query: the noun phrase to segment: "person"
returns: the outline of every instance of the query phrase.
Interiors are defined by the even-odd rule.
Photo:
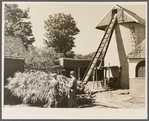
[[[74,106],[75,107],[77,108],[77,102],[76,98],[77,84],[77,79],[75,77],[75,73],[76,72],[72,71],[70,73],[71,80],[70,78],[69,86],[68,97],[68,107],[71,108],[72,108],[73,104]]]
[[[51,105],[54,101],[55,103],[55,108],[57,108],[58,104],[59,90],[58,92],[59,88],[59,83],[57,79],[57,75],[58,74],[54,73],[52,75],[51,87],[52,85],[52,93],[53,99],[52,97]]]

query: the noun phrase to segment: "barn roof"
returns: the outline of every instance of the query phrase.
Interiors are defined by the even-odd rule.
[[[146,43],[146,40],[144,40],[134,49],[135,50],[131,52],[125,57],[129,59],[132,58],[145,58],[145,49],[146,51],[145,47]]]
[[[87,68],[89,65],[91,61],[91,58],[90,60],[88,59],[80,59],[66,58],[62,58],[58,59],[60,60],[60,65],[64,68]],[[98,60],[97,65],[99,65],[99,61]]]
[[[112,13],[113,11],[117,11],[117,22],[120,23],[124,23],[133,22],[138,23],[144,25],[145,25],[145,20],[140,17],[136,14],[131,11],[128,10],[118,5],[115,5],[108,13],[101,21],[97,26],[96,29],[98,29],[105,30],[108,25],[109,24],[112,17]]]
[[[23,59],[24,61],[25,57],[26,50],[20,37],[16,36],[4,36],[4,56],[5,58],[18,59]]]

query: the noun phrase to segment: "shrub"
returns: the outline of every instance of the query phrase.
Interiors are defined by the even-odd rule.
[[[39,48],[31,46],[29,46],[27,53],[26,51],[25,62],[25,68],[27,69],[31,69],[33,68],[39,70],[44,70],[53,71],[53,70],[52,66],[57,65],[59,64],[58,60],[61,56],[62,58],[62,54],[58,53],[55,52],[53,48],[43,47],[44,48]]]
[[[29,71],[27,72],[22,72],[24,73],[19,72],[15,73],[14,77],[12,78],[13,77],[8,78],[8,84],[6,85],[6,89],[7,88],[11,91],[12,95],[16,96],[22,99],[23,102],[29,104],[35,105],[39,105],[41,106],[46,104],[49,103],[49,102],[52,97],[52,92],[51,90],[52,88],[50,84],[51,79],[52,81],[51,74],[50,72],[49,74],[41,71]],[[67,92],[68,78],[67,78],[62,75],[58,75],[58,79],[60,83],[59,92],[61,102],[63,102],[64,95],[67,95]]]

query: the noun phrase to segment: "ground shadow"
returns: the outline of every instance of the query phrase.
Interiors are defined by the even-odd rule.
[[[10,91],[9,90],[5,88],[4,91],[4,105],[15,105],[22,104],[22,99],[12,95]]]

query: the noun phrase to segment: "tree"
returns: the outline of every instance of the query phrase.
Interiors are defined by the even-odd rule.
[[[95,52],[93,52],[86,55],[78,54],[77,54],[73,57],[76,59],[89,59],[89,60],[93,59],[93,57],[95,54]]]
[[[62,54],[59,54],[55,52],[53,48],[49,48],[45,47],[43,48],[39,48],[31,46],[29,46],[28,49],[26,56],[25,63],[26,64],[26,68],[30,69],[31,68],[42,70],[47,70],[51,71],[52,70],[52,66],[56,65],[57,64],[58,64],[56,60],[58,60],[61,56],[62,58]]]
[[[71,50],[72,50],[73,46],[74,48],[75,46],[74,42],[75,38],[74,36],[78,34],[81,31],[76,27],[76,23],[74,19],[71,15],[72,14],[57,13],[59,14],[55,14],[52,16],[53,15],[49,15],[49,17],[47,21],[45,21],[45,25],[44,28],[46,29],[46,33],[45,36],[47,39],[48,40],[44,40],[44,43],[49,47],[53,47],[56,52],[59,53],[63,53],[64,55],[64,57],[68,57],[67,53]],[[72,53],[71,51],[70,53]]]
[[[76,59],[84,59],[82,54],[77,54],[73,57]]]
[[[83,56],[84,59],[92,59],[95,54],[95,52],[91,52],[93,53],[90,53],[86,55]]]
[[[75,56],[75,55],[74,51],[68,51],[65,56],[65,57],[70,58],[74,58]]]
[[[5,9],[4,13],[5,25],[4,29],[5,31],[5,35],[11,35],[20,36],[23,42],[26,49],[28,48],[28,45],[32,45],[32,44],[35,40],[34,36],[33,38],[31,22],[26,22],[25,20],[29,19],[29,8],[25,10],[20,9],[17,4],[5,4]]]

